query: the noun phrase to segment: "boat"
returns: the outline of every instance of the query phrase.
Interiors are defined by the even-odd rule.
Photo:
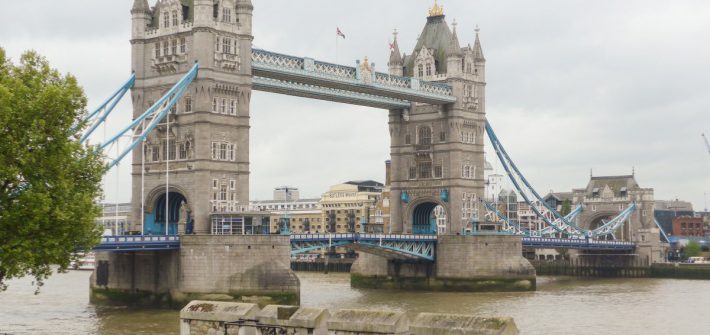
[[[70,263],[70,269],[75,270],[88,270],[93,271],[95,268],[95,255],[93,251],[88,253],[78,253],[79,258],[75,263],[74,261]]]

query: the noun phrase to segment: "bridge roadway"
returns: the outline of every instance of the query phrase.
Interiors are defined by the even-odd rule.
[[[437,235],[381,234],[349,233],[340,234],[336,233],[327,233],[323,234],[294,234],[290,235],[292,255],[330,247],[346,246],[359,250],[391,258],[404,259],[421,259],[435,261],[435,247],[437,239]],[[102,236],[100,244],[95,247],[93,251],[110,252],[143,251],[177,250],[180,248],[179,235],[135,235],[133,236]],[[537,249],[561,248],[583,250],[599,250],[632,251],[636,248],[634,242],[581,239],[547,238],[537,237],[522,237],[523,247]]]

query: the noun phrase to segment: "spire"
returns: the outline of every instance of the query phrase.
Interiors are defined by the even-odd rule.
[[[475,29],[476,37],[475,36],[475,41],[473,49],[474,57],[475,61],[485,61],[485,57],[484,57],[483,53],[479,36],[480,29],[477,24]]]
[[[148,12],[150,9],[147,0],[134,0],[133,6],[131,10],[132,14],[134,12]]]
[[[394,40],[392,44],[391,45],[391,52],[389,60],[388,65],[397,65],[402,66],[403,64],[403,60],[398,46],[397,37],[398,33],[396,29],[395,29],[393,33]]]
[[[456,56],[461,57],[462,53],[461,49],[457,35],[456,28],[457,24],[455,18],[452,24],[453,28],[453,32],[451,38],[451,40],[449,44],[446,52],[448,57]]]

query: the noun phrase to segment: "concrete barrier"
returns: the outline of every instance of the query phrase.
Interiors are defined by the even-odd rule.
[[[511,335],[519,333],[514,321],[508,317],[479,317],[467,315],[423,313],[415,316],[411,321],[406,312],[346,309],[338,310],[331,314],[327,309],[282,305],[269,305],[260,310],[257,304],[228,302],[193,301],[180,311],[181,335],[211,335],[216,334],[243,335],[393,335],[459,335],[490,334]]]

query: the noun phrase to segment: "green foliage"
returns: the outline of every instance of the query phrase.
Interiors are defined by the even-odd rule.
[[[563,201],[561,207],[560,214],[564,216],[568,215],[571,211],[572,210],[571,201],[568,199],[567,199]]]
[[[691,240],[683,249],[683,257],[685,258],[699,256],[701,252],[701,246],[698,241]]]
[[[15,65],[7,58],[4,50],[0,47],[0,291],[6,288],[5,282],[9,279],[30,275],[35,277],[38,290],[51,272],[50,265],[58,265],[60,271],[66,270],[76,249],[88,250],[99,241],[100,233],[95,224],[95,218],[101,211],[95,201],[101,194],[100,183],[105,167],[95,148],[80,144],[74,126],[86,112],[86,97],[73,76],[60,74],[57,70],[51,69],[46,59],[31,51],[22,55],[19,64]]]

